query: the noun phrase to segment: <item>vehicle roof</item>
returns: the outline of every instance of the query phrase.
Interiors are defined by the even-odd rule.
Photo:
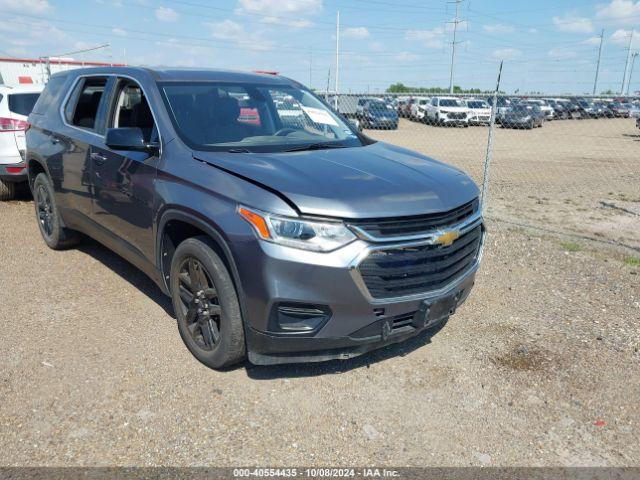
[[[227,70],[201,69],[181,69],[156,67],[152,68],[148,67],[96,67],[92,68],[85,68],[72,70],[55,74],[56,75],[72,75],[76,76],[105,74],[115,75],[119,74],[135,77],[142,75],[147,76],[149,75],[159,82],[202,81],[219,82],[231,82],[265,84],[282,85],[286,84],[293,85],[298,85],[298,83],[288,78],[282,76],[263,73],[244,72]]]
[[[44,85],[38,84],[23,84],[21,85],[17,85],[13,86],[9,85],[0,85],[0,92],[7,94],[12,93],[33,93],[40,92],[44,89]]]

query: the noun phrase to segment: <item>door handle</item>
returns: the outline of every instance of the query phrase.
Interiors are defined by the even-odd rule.
[[[97,152],[92,152],[90,156],[91,156],[92,161],[94,161],[97,165],[101,165],[105,163],[107,159],[107,157]]]
[[[51,137],[51,143],[54,144],[59,144],[61,142],[60,138],[56,137]]]

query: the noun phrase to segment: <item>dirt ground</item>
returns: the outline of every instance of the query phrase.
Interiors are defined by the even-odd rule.
[[[552,142],[588,125],[589,121],[551,124],[533,132],[498,131],[491,197],[495,200],[483,264],[471,298],[432,339],[425,336],[346,362],[260,368],[246,364],[226,372],[210,371],[192,358],[180,340],[169,300],[140,272],[97,243],[87,240],[79,248],[62,252],[47,250],[38,232],[29,200],[0,203],[0,420],[0,465],[270,465],[508,466],[541,465],[640,465],[640,266],[630,250],[574,238],[569,241],[540,229],[523,229],[505,221],[527,212],[527,220],[544,226],[535,212],[550,215],[549,230],[565,227],[591,235],[576,222],[564,224],[556,208],[565,208],[577,219],[591,215],[622,215],[612,208],[599,210],[600,199],[627,207],[638,203],[638,140],[621,137],[615,155],[605,156],[599,142],[556,150],[561,157],[550,158]],[[443,159],[444,145],[454,146],[458,164],[464,167],[481,148],[479,140],[485,128],[442,129],[404,122],[399,132],[376,132],[381,137],[405,135],[414,149],[420,139],[407,131],[427,130],[423,150]],[[611,127],[635,135],[626,122],[601,120]],[[555,170],[572,177],[565,192]],[[565,198],[596,210],[583,213]],[[507,140],[523,149],[507,155]],[[631,242],[625,234],[611,239]],[[548,203],[538,204],[529,195]],[[585,172],[597,168],[596,176]]]

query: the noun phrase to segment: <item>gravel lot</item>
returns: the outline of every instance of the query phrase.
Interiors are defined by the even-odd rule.
[[[346,362],[274,367],[244,365],[227,372],[210,371],[191,357],[179,338],[169,301],[142,273],[89,239],[79,249],[62,252],[49,251],[40,238],[28,199],[0,204],[0,324],[5,333],[0,337],[0,465],[377,465],[410,466],[437,465],[640,465],[640,281],[640,267],[629,259],[629,250],[587,241],[569,243],[551,233],[517,227],[496,218],[516,214],[530,203],[505,208],[512,200],[532,194],[550,199],[545,211],[562,203],[561,198],[538,189],[555,176],[543,177],[543,161],[533,151],[522,151],[517,158],[533,157],[528,175],[538,183],[530,186],[525,176],[509,188],[504,157],[496,156],[494,199],[501,208],[494,208],[484,263],[470,299],[434,338],[423,337]],[[585,185],[585,203],[592,204],[612,192],[638,197],[638,154],[607,170],[609,187],[591,191],[598,181]],[[399,132],[376,132],[380,136],[406,135],[409,129],[428,129],[427,147],[436,151],[456,134],[479,137],[486,129],[438,129],[404,122]],[[501,151],[509,138],[545,139],[544,134],[585,127],[586,121],[551,124],[532,132],[499,131],[496,145]],[[566,160],[570,172],[579,173],[575,158],[556,158],[556,164]],[[453,143],[460,153],[471,152],[473,143]],[[571,199],[582,183],[575,179],[565,195]],[[622,138],[625,148],[639,149],[635,139]],[[418,137],[408,134],[408,147],[417,147]],[[607,124],[625,129],[628,122],[612,120]],[[582,162],[597,162],[598,149]],[[532,211],[530,221],[545,224]],[[612,178],[629,180],[618,185]]]

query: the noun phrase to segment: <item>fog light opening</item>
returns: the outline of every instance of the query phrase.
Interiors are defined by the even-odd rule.
[[[270,326],[272,331],[284,333],[309,333],[315,331],[327,321],[331,315],[331,311],[327,306],[292,303],[279,303],[274,306],[271,317]]]

